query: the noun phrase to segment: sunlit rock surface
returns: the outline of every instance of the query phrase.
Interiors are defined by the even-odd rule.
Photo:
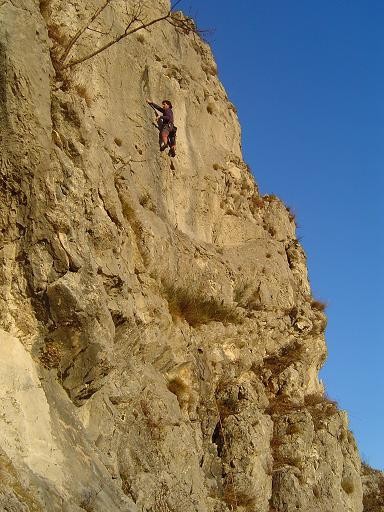
[[[360,458],[344,412],[326,397],[317,373],[326,358],[324,305],[311,296],[304,253],[296,236],[294,216],[276,196],[261,196],[241,153],[239,125],[235,110],[217,76],[217,68],[207,44],[191,31],[178,31],[165,20],[126,38],[91,59],[63,70],[59,60],[71,41],[101,5],[96,1],[6,0],[0,3],[0,123],[1,131],[0,222],[1,226],[0,265],[0,509],[5,511],[254,512],[374,512],[383,511],[381,473],[361,469]],[[115,0],[105,8],[73,46],[65,63],[82,58],[123,32],[129,21],[132,3]],[[171,99],[178,128],[177,158],[158,152],[158,135],[147,100]],[[169,2],[152,0],[142,13],[148,22],[167,13]]]

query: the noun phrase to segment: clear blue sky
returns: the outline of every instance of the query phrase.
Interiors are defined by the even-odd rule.
[[[200,28],[214,29],[214,33],[207,36],[219,67],[219,76],[237,109],[242,127],[244,159],[251,167],[262,193],[274,193],[295,211],[299,226],[298,234],[307,253],[313,296],[328,303],[328,326],[326,335],[329,352],[328,360],[321,374],[329,396],[339,402],[340,407],[348,411],[351,430],[355,433],[362,458],[373,467],[384,469],[384,380],[382,369],[384,358],[383,314],[384,306],[384,200],[384,66],[384,0],[240,0],[236,2],[220,0],[184,0],[179,7],[193,15]]]

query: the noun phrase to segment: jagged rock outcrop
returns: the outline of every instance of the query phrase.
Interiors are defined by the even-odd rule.
[[[178,31],[166,22],[152,25],[77,66],[63,70],[59,58],[72,39],[100,5],[95,1],[5,0],[0,5],[1,244],[0,249],[1,452],[0,507],[8,511],[99,511],[214,512],[239,511],[278,512],[363,511],[363,493],[360,458],[344,412],[325,396],[317,374],[326,356],[324,306],[312,297],[307,276],[305,255],[296,237],[294,216],[276,196],[261,196],[246,164],[242,161],[239,125],[234,108],[220,83],[209,47],[192,31]],[[117,0],[104,9],[73,47],[69,59],[82,57],[125,29],[131,4]],[[179,133],[176,160],[157,152],[157,136],[145,98],[173,100]],[[382,510],[382,486],[364,475],[366,512]],[[168,12],[168,1],[158,1],[145,8],[148,21]]]

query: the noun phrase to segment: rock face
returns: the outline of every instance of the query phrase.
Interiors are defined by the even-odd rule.
[[[209,47],[191,30],[178,30],[165,20],[138,31],[89,60],[63,70],[62,54],[81,28],[85,28],[100,5],[96,0],[5,0],[0,3],[0,122],[1,132],[0,271],[0,431],[1,449],[0,508],[5,511],[252,512],[362,512],[364,480],[366,512],[384,510],[382,475],[364,470],[344,412],[325,396],[317,374],[326,357],[324,307],[311,296],[304,252],[296,238],[294,217],[276,196],[261,196],[246,164],[242,161],[239,126],[235,111],[218,79]],[[65,64],[85,56],[126,30],[134,3],[118,0],[108,3],[72,47]],[[145,100],[149,97],[158,102],[167,97],[174,103],[178,132],[177,159],[158,151],[153,115]],[[142,14],[149,21],[167,14],[169,2],[152,0]]]

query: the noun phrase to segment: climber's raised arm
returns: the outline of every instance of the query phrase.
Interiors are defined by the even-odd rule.
[[[157,110],[163,114],[164,114],[164,109],[155,103],[148,99],[147,98],[147,103],[152,107]]]

